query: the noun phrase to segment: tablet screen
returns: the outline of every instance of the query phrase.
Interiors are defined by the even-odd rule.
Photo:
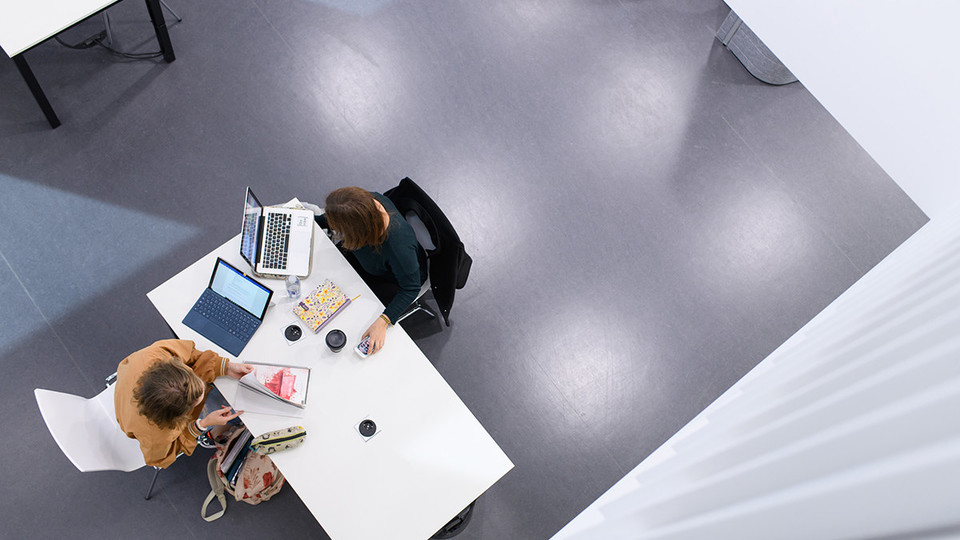
[[[272,296],[272,291],[241,272],[224,261],[218,258],[210,284],[211,289],[261,320]]]

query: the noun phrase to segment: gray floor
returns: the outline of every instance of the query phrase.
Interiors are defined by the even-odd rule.
[[[197,514],[207,490],[203,453],[164,472],[154,501],[140,499],[151,472],[79,474],[60,453],[40,418],[31,390],[41,387],[91,396],[126,353],[171,334],[144,294],[236,232],[242,188],[250,184],[269,203],[295,196],[316,201],[343,184],[385,190],[407,175],[415,179],[447,210],[475,261],[470,281],[457,297],[450,329],[420,318],[406,325],[424,352],[517,466],[481,498],[463,539],[543,539],[554,533],[925,222],[926,217],[799,84],[775,88],[755,81],[711,35],[728,11],[719,0],[524,1],[170,0],[185,20],[169,30],[178,58],[174,64],[122,61],[101,50],[71,51],[49,41],[26,55],[65,124],[51,132],[10,60],[0,61],[0,355],[4,366],[0,395],[4,456],[3,538],[197,538],[226,535],[250,538],[327,537],[291,488],[259,507],[231,504],[225,519],[206,525]],[[142,1],[111,8],[120,47],[145,51],[157,48]],[[74,42],[98,31],[99,18],[63,35]]]

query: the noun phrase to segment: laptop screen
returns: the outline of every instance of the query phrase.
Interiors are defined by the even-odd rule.
[[[248,187],[246,191],[243,222],[241,233],[241,239],[240,252],[242,256],[251,266],[255,270],[257,259],[259,219],[262,212],[262,206],[257,199],[250,188]]]
[[[218,258],[209,286],[213,291],[237,305],[258,318],[262,320],[272,294],[272,290],[262,285],[222,260]]]

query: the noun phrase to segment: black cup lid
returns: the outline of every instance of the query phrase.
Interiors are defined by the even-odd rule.
[[[344,346],[346,342],[346,337],[345,333],[338,329],[334,329],[327,334],[325,339],[328,346],[334,348],[339,348]]]

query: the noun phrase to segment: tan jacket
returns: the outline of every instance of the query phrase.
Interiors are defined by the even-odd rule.
[[[218,377],[226,374],[229,360],[211,351],[197,351],[193,341],[181,340],[162,340],[132,354],[118,365],[115,392],[115,404],[117,421],[127,436],[139,442],[147,465],[165,468],[174,462],[179,453],[192,454],[196,446],[196,439],[200,434],[194,422],[202,412],[202,403],[191,411],[190,421],[179,429],[165,430],[140,415],[133,393],[141,374],[153,364],[174,354],[183,360],[208,385]],[[209,386],[204,395],[205,401]]]

